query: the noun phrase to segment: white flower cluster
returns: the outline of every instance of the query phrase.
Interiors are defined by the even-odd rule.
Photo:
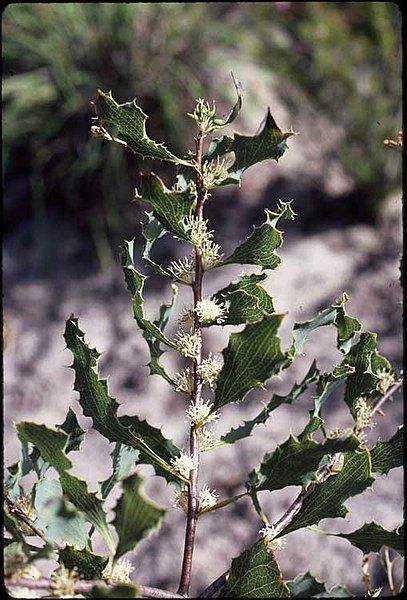
[[[193,457],[181,450],[181,454],[177,457],[172,459],[171,463],[175,470],[179,473],[185,478],[189,478],[190,471],[194,468],[194,462]]]
[[[200,451],[206,451],[212,449],[214,446],[216,441],[216,437],[211,429],[209,429],[206,427],[200,427],[197,431],[197,435],[199,447]]]
[[[204,484],[199,493],[199,512],[213,507],[216,503],[219,497],[216,493],[216,490],[210,490],[208,486]]]
[[[175,508],[179,508],[185,512],[186,514],[188,510],[188,492],[187,487],[183,487],[180,489],[176,489],[175,492],[174,496],[171,502],[172,506]]]
[[[210,401],[199,398],[196,402],[192,402],[187,409],[186,412],[187,417],[191,424],[196,425],[194,426],[199,427],[206,422],[208,423],[213,421],[219,418],[219,414],[216,412],[211,412],[213,405]]]
[[[193,113],[187,113],[187,116],[190,116],[196,123],[198,128],[202,133],[207,134],[214,130],[214,123],[216,108],[214,100],[212,108],[209,103],[201,98],[196,99],[196,105]]]
[[[216,356],[211,353],[210,352],[207,358],[203,359],[199,367],[199,374],[204,384],[208,385],[212,387],[216,381],[223,366],[223,360],[220,356]]]
[[[197,302],[196,306],[195,311],[198,316],[200,323],[204,325],[211,323],[219,323],[219,324],[223,322],[228,310],[224,303],[208,298]]]
[[[120,558],[118,561],[109,562],[102,573],[102,576],[105,581],[110,584],[131,583],[130,574],[134,571],[134,567],[132,565],[128,560],[124,558]]]
[[[358,431],[367,428],[372,429],[376,426],[372,419],[372,407],[367,401],[365,397],[361,396],[355,404],[355,413],[356,411],[355,420],[355,429]]]
[[[203,270],[208,271],[216,266],[222,258],[223,254],[220,254],[220,246],[216,244],[212,241],[207,241],[209,242],[204,243],[201,248],[202,252],[202,257],[201,255]]]
[[[176,391],[178,391],[189,395],[192,393],[194,385],[193,373],[189,367],[180,372],[175,374],[174,379],[174,384]]]
[[[213,237],[213,231],[208,231],[207,225],[209,221],[204,220],[194,217],[186,217],[186,228],[189,238],[191,242],[195,247],[199,247],[209,242]]]
[[[193,331],[189,333],[181,329],[176,333],[175,340],[176,348],[183,356],[194,359],[199,353],[202,345],[202,339],[200,331]]]
[[[259,531],[262,536],[268,552],[273,552],[280,549],[284,547],[287,541],[283,538],[274,539],[277,533],[272,525],[269,525]]]
[[[217,160],[208,161],[203,164],[202,171],[202,177],[205,188],[209,188],[220,183],[227,178],[228,174],[228,165],[230,161],[224,158],[217,157]]]
[[[385,369],[381,369],[376,372],[376,376],[380,379],[380,382],[378,386],[379,391],[384,395],[395,382],[395,378],[394,374],[390,371]]]
[[[194,281],[195,275],[195,267],[194,260],[192,256],[188,256],[178,260],[171,261],[167,268],[169,272],[176,280],[181,282],[187,285],[191,285]]]
[[[75,588],[80,578],[76,566],[71,570],[61,564],[56,570],[52,572],[50,577],[51,581],[50,585],[52,596],[57,597],[71,597],[75,595]]]

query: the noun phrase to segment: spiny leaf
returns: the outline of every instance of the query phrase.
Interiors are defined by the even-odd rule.
[[[224,302],[228,308],[228,312],[221,325],[237,325],[245,323],[253,323],[261,320],[264,316],[272,314],[274,310],[272,298],[259,282],[266,280],[266,274],[254,274],[248,275],[242,274],[237,281],[222,289],[215,294],[212,299],[218,302]]]
[[[79,400],[85,415],[92,417],[94,428],[111,442],[119,442],[125,445],[135,448],[140,451],[140,462],[150,464],[169,481],[177,482],[179,478],[170,465],[170,460],[179,454],[179,449],[169,440],[165,439],[160,430],[149,425],[146,421],[142,421],[135,416],[117,418],[118,403],[110,397],[106,380],[99,380],[96,370],[97,361],[100,356],[96,349],[90,349],[84,341],[84,334],[79,328],[77,319],[72,317],[66,322],[65,337],[68,349],[72,352],[74,359],[73,367],[76,375],[74,389],[79,392]]]
[[[391,531],[385,529],[380,525],[374,522],[366,523],[359,529],[348,534],[327,534],[346,539],[359,549],[365,554],[372,552],[379,552],[382,546],[386,546],[395,550],[402,556],[404,555],[404,535],[403,526]]]
[[[331,455],[341,452],[352,452],[360,446],[360,442],[351,430],[339,437],[325,440],[322,444],[317,442],[307,435],[302,440],[291,434],[288,440],[279,446],[271,453],[266,454],[257,468],[249,474],[248,490],[254,489],[258,491],[267,490],[272,491],[292,485],[303,485],[311,480],[315,474],[322,458],[327,455]]]
[[[371,450],[372,464],[372,471],[387,475],[390,470],[403,465],[404,451],[404,429],[402,425],[392,438],[386,442],[378,441],[374,448]]]
[[[127,478],[122,482],[123,494],[119,499],[115,508],[115,518],[113,522],[119,537],[119,542],[117,547],[115,556],[118,558],[127,552],[134,549],[138,542],[148,536],[153,530],[157,528],[167,511],[146,498],[139,490],[144,480],[136,474]]]
[[[247,598],[282,598],[291,596],[289,590],[283,579],[279,566],[273,554],[268,552],[262,539],[260,539],[250,548],[246,550],[238,557],[234,559],[233,558],[228,580],[224,588],[221,590],[220,597]]]
[[[332,394],[337,387],[353,373],[355,369],[350,365],[339,365],[330,373],[322,374],[319,378],[316,391],[316,395],[314,398],[314,410],[313,414],[315,417],[319,417],[322,406]]]
[[[132,468],[136,462],[139,456],[139,451],[132,447],[124,445],[120,443],[116,443],[111,454],[113,466],[111,475],[104,481],[100,483],[102,497],[105,499],[108,495],[116,483],[124,479],[129,475]]]
[[[145,127],[147,116],[136,103],[135,99],[130,102],[119,104],[113,99],[111,92],[105,93],[99,89],[94,104],[97,115],[93,131],[106,139],[118,142],[125,145],[137,155],[143,158],[150,158],[169,161],[179,164],[189,165],[189,162],[178,158],[166,149],[164,145],[155,142],[148,137]],[[119,134],[116,138],[116,130]]]
[[[287,362],[286,356],[280,349],[280,338],[276,335],[284,315],[274,314],[263,318],[259,323],[248,325],[242,332],[231,334],[227,348],[223,350],[224,364],[218,378],[213,411],[228,403],[241,401],[251,389],[263,383],[272,376],[278,374]]]
[[[88,542],[88,536],[89,526],[82,514],[78,512],[72,504],[67,502],[63,496],[63,490],[60,482],[55,479],[49,479],[41,478],[34,486],[34,506],[38,516],[35,522],[35,526],[40,529],[45,531],[46,538],[48,542],[65,542],[69,544],[74,544],[78,547],[85,547]]]
[[[64,433],[55,429],[51,429],[45,426],[30,422],[23,422],[16,425],[20,439],[28,441],[37,447],[44,460],[48,462],[58,473],[63,492],[76,508],[85,514],[87,519],[99,532],[105,539],[110,546],[112,546],[112,538],[106,520],[106,515],[103,509],[102,502],[97,498],[95,494],[88,491],[86,483],[67,472],[72,468],[72,463],[66,455],[65,450],[68,440],[68,436]]]
[[[70,570],[76,569],[81,579],[90,580],[102,580],[102,573],[108,562],[108,556],[102,556],[94,554],[88,550],[79,550],[72,547],[68,546],[59,551],[59,563],[63,565]]]
[[[80,426],[78,422],[75,414],[71,408],[69,408],[67,415],[64,421],[61,425],[57,425],[56,428],[61,430],[65,432],[68,436],[68,441],[67,446],[65,452],[68,453],[71,451],[78,451],[83,440],[84,440],[86,433]]]
[[[336,586],[330,590],[326,590],[325,584],[319,581],[308,572],[297,575],[293,581],[287,581],[287,586],[289,587],[292,597],[307,598],[311,597],[316,598],[330,597],[334,598],[351,597],[351,595],[345,587],[341,586]]]
[[[269,110],[268,110],[264,124],[262,124],[259,133],[253,136],[247,136],[236,133],[232,136],[226,135],[213,140],[204,158],[205,161],[211,161],[229,154],[233,152],[235,158],[231,167],[229,167],[227,176],[219,185],[226,185],[231,183],[240,184],[242,176],[245,170],[251,166],[265,160],[272,159],[278,161],[284,153],[287,148],[286,140],[295,133],[291,131],[283,133],[275,122]]]
[[[343,352],[348,352],[352,337],[363,327],[357,319],[348,316],[345,309],[345,304],[349,297],[344,293],[339,302],[324,310],[315,317],[307,322],[295,324],[293,330],[293,344],[290,352],[294,361],[298,355],[303,354],[303,349],[309,333],[322,326],[333,325],[337,328],[337,344],[339,349]]]
[[[153,213],[146,212],[147,220],[146,222],[142,223],[142,233],[145,241],[144,245],[143,258],[148,265],[153,271],[162,276],[169,279],[173,279],[171,273],[151,259],[151,255],[152,249],[157,240],[163,237],[167,232],[158,220],[153,215]]]
[[[295,215],[290,206],[290,202],[287,203],[280,201],[276,213],[266,209],[266,221],[259,227],[255,227],[251,235],[233,251],[231,255],[222,261],[216,266],[222,266],[228,264],[245,264],[258,265],[265,269],[274,269],[280,264],[281,259],[274,251],[283,244],[283,233],[275,227],[281,218],[293,220]]]
[[[240,86],[232,74],[233,81],[237,95],[237,100],[235,104],[229,113],[225,118],[215,118],[213,122],[217,130],[222,128],[230,124],[235,120],[239,113],[241,109],[242,103],[242,99]]]
[[[243,425],[231,430],[226,434],[221,437],[217,445],[230,444],[247,437],[250,436],[255,426],[266,422],[271,412],[284,403],[290,404],[304,392],[307,386],[318,379],[319,372],[314,361],[309,370],[303,379],[299,384],[295,384],[291,390],[287,395],[283,396],[274,393],[271,400],[265,404],[261,412],[254,418],[248,421],[245,421]]]
[[[301,528],[316,524],[321,520],[327,518],[345,517],[348,511],[343,502],[347,499],[364,491],[374,480],[371,475],[371,462],[369,450],[361,447],[358,451],[345,454],[345,458],[343,468],[338,474],[332,475],[324,482],[318,485],[304,500],[300,510],[294,517],[290,524],[278,534],[279,537]]]
[[[188,239],[187,231],[185,225],[185,218],[190,216],[196,197],[192,190],[189,187],[182,191],[167,189],[161,179],[153,173],[145,175],[142,175],[138,197],[149,202],[153,209],[153,214],[166,230],[181,239],[186,240]]]

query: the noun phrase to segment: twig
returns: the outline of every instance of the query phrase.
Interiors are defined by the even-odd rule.
[[[380,399],[374,407],[372,411],[372,415],[379,411],[382,405],[403,385],[403,378],[400,378]]]
[[[188,507],[186,528],[182,568],[178,594],[187,595],[189,590],[192,566],[192,561],[198,513],[198,480],[199,458],[199,446],[196,428],[193,424],[190,431],[190,454],[193,460],[193,467],[190,472],[188,490]],[[202,168],[203,140],[205,135],[200,132],[196,139],[196,154],[195,158],[196,168],[196,180],[197,200],[194,215],[195,219],[203,220],[203,207],[206,197],[206,192],[201,172]],[[194,249],[195,259],[195,279],[193,285],[194,309],[202,299],[202,282],[203,278],[202,249],[198,244]],[[199,371],[202,355],[202,349],[200,349],[193,362],[194,387],[191,397],[193,403],[197,404],[201,398],[202,382]],[[202,328],[198,315],[195,310],[194,325],[195,332],[201,332]]]
[[[226,571],[211,584],[200,594],[199,594],[198,598],[209,598],[214,596],[226,583],[229,575],[229,571]]]
[[[46,578],[35,579],[21,578],[16,579],[8,578],[5,583],[7,587],[21,587],[33,590],[42,590],[46,591],[51,589],[51,580]],[[178,594],[157,588],[135,584],[141,597],[150,598],[186,598]],[[96,581],[79,581],[75,587],[75,593],[79,594],[88,592],[96,585],[106,588],[113,587],[104,581],[94,580]]]
[[[29,527],[35,535],[46,541],[44,532],[36,527],[31,519],[26,515],[17,507],[15,505],[10,499],[7,495],[4,496],[5,500],[8,511],[19,520]]]

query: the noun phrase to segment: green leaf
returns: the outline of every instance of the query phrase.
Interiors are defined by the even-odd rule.
[[[259,323],[247,325],[241,333],[235,333],[230,336],[227,348],[223,350],[224,363],[218,379],[213,410],[216,410],[228,403],[241,401],[252,388],[262,384],[273,375],[277,375],[287,362],[286,356],[280,349],[280,338],[276,335],[284,315],[274,314],[263,318]]]
[[[274,252],[283,244],[283,233],[275,227],[281,218],[293,220],[296,214],[291,210],[290,203],[279,201],[277,212],[272,212],[266,208],[266,221],[259,227],[254,227],[252,234],[241,244],[235,249],[231,255],[219,263],[217,266],[222,266],[228,264],[245,264],[258,265],[265,269],[274,269],[280,264],[281,258]]]
[[[150,158],[169,161],[179,164],[190,165],[190,162],[178,158],[166,149],[164,145],[155,142],[148,137],[145,127],[147,116],[136,103],[136,100],[122,104],[118,104],[113,98],[111,92],[105,93],[99,89],[94,104],[97,116],[94,127],[99,128],[98,132],[100,136],[111,141],[119,142],[127,147],[143,159]]]
[[[85,514],[87,519],[99,532],[111,547],[113,543],[106,520],[106,516],[101,501],[97,498],[95,494],[88,491],[86,483],[67,472],[72,468],[72,463],[66,455],[65,450],[68,440],[68,436],[64,433],[55,429],[51,429],[45,426],[30,422],[23,422],[16,425],[20,439],[30,442],[37,447],[44,460],[48,462],[58,473],[63,492],[76,508]]]
[[[177,237],[184,240],[188,239],[187,231],[185,225],[185,218],[191,215],[192,208],[195,202],[196,196],[189,187],[182,191],[172,189],[170,190],[166,188],[162,180],[154,174],[150,173],[141,175],[141,180],[138,198],[148,201],[152,207],[154,216],[161,224],[167,232],[171,233]]]
[[[34,486],[34,506],[38,516],[35,522],[35,526],[44,531],[48,542],[65,542],[69,544],[74,544],[78,547],[85,547],[88,542],[88,536],[89,526],[82,514],[75,509],[74,505],[66,501],[63,496],[63,490],[60,482],[55,479],[47,479],[41,478]]]
[[[137,586],[130,584],[122,584],[112,587],[105,587],[98,585],[93,586],[92,590],[84,595],[89,598],[116,598],[118,599],[135,598],[139,597],[138,590]]]
[[[94,554],[88,550],[78,550],[75,548],[68,546],[59,551],[59,563],[64,565],[68,569],[72,570],[76,567],[78,573],[82,579],[89,580],[98,580],[102,579],[102,573],[108,562],[109,558],[108,556],[102,556]]]
[[[269,110],[268,110],[264,124],[256,135],[252,136],[247,136],[236,133],[232,136],[227,135],[214,139],[210,145],[208,150],[204,157],[204,161],[211,161],[224,156],[233,152],[235,157],[234,163],[229,167],[227,177],[222,181],[220,185],[226,185],[232,183],[240,184],[242,176],[245,170],[251,166],[265,160],[272,159],[278,161],[284,153],[287,148],[286,140],[291,136],[295,135],[293,131],[283,133],[275,122]]]
[[[404,429],[402,425],[392,438],[386,442],[378,441],[374,448],[371,450],[372,464],[372,471],[387,475],[390,470],[403,465],[404,451]]]
[[[79,328],[77,319],[72,317],[66,322],[65,337],[67,345],[74,357],[73,367],[76,375],[74,389],[79,392],[79,400],[85,416],[92,417],[94,428],[111,442],[119,442],[125,445],[135,448],[140,451],[140,462],[153,465],[156,470],[169,481],[177,482],[181,478],[173,469],[170,464],[171,459],[177,457],[180,451],[171,441],[164,438],[160,430],[153,427],[134,416],[117,417],[118,403],[110,397],[106,380],[100,380],[95,369],[100,355],[96,349],[89,348],[84,341],[84,334]]]
[[[344,597],[351,597],[351,595],[345,587],[341,586],[336,586],[327,592],[325,585],[319,581],[308,572],[297,575],[293,581],[287,581],[287,586],[289,587],[292,597],[300,597],[307,598],[312,597],[316,598],[327,597],[337,598]]]
[[[371,475],[371,462],[369,450],[362,447],[355,452],[345,454],[345,458],[343,468],[338,474],[332,475],[324,482],[316,486],[314,490],[306,496],[300,509],[289,525],[277,535],[280,537],[298,529],[318,524],[320,520],[327,518],[345,517],[348,511],[343,502],[347,499],[362,492],[372,484],[374,480]]]
[[[403,526],[392,531],[387,530],[375,522],[366,523],[359,529],[348,534],[333,534],[329,533],[328,535],[334,535],[346,539],[359,549],[365,554],[372,552],[379,552],[382,546],[386,546],[395,550],[402,556],[404,555],[404,537]]]
[[[293,360],[299,355],[303,354],[303,348],[309,334],[314,330],[323,326],[334,325],[337,329],[337,346],[343,352],[348,352],[352,338],[362,327],[361,323],[356,319],[348,316],[345,309],[345,304],[349,297],[344,293],[339,302],[322,311],[315,317],[307,322],[295,324],[293,330],[293,344],[290,350]]]
[[[337,388],[345,380],[356,370],[350,365],[339,365],[330,373],[321,374],[317,386],[316,395],[314,398],[314,416],[316,417],[320,416],[320,412],[323,405]]]
[[[20,455],[20,460],[7,468],[9,474],[5,481],[5,490],[9,498],[14,502],[21,492],[20,479],[32,471],[38,472],[39,468],[38,460],[42,464],[40,456],[37,450],[32,445],[27,442],[21,442]]]
[[[68,453],[71,451],[77,451],[80,449],[80,445],[85,437],[86,433],[80,426],[78,422],[75,414],[70,407],[64,422],[60,425],[57,425],[56,428],[61,430],[68,434],[68,441],[65,452]]]
[[[274,310],[272,298],[259,282],[266,280],[267,274],[256,274],[246,275],[242,274],[237,281],[222,289],[215,294],[211,299],[220,302],[224,302],[228,308],[228,312],[221,325],[236,325],[256,322],[260,320],[265,316],[272,314]]]
[[[116,443],[114,448],[111,454],[113,466],[112,474],[104,481],[100,483],[102,497],[105,499],[109,494],[116,483],[124,479],[129,475],[132,468],[135,464],[139,456],[139,451],[132,447],[124,445],[120,443]]]
[[[238,557],[233,559],[227,583],[220,593],[220,597],[247,598],[278,598],[289,597],[289,590],[282,577],[281,572],[273,554],[268,552],[262,539],[260,539],[250,548],[246,550]]]
[[[267,490],[272,491],[292,485],[303,485],[313,478],[321,460],[324,456],[342,452],[352,452],[360,446],[360,441],[350,430],[341,436],[333,439],[326,439],[323,443],[319,443],[307,436],[302,440],[291,434],[288,440],[271,453],[266,454],[258,467],[250,473],[247,485],[249,490],[253,489],[257,491]]]
[[[230,124],[235,120],[239,113],[241,109],[242,103],[242,98],[239,84],[237,82],[232,74],[233,81],[237,95],[237,100],[235,104],[229,114],[224,118],[214,118],[213,123],[215,126],[216,130],[220,129]]]
[[[325,592],[320,593],[315,596],[317,598],[344,598],[353,597],[353,594],[350,593],[345,586],[339,585],[338,585]]]
[[[142,223],[142,233],[145,240],[144,246],[143,257],[145,261],[153,271],[162,276],[169,279],[172,279],[172,275],[163,267],[152,260],[151,255],[152,249],[157,240],[163,237],[167,232],[158,220],[153,215],[153,213],[146,212],[147,220],[146,222]]]
[[[250,436],[255,426],[266,422],[270,414],[283,403],[290,404],[301,395],[310,384],[318,379],[319,372],[314,361],[309,370],[303,379],[299,384],[295,384],[291,390],[287,395],[283,396],[274,393],[271,399],[257,416],[238,427],[230,430],[227,434],[223,435],[217,445],[230,444],[247,437]]]
[[[139,475],[135,474],[125,479],[122,483],[123,493],[119,499],[115,508],[115,518],[113,522],[115,526],[119,539],[118,545],[116,551],[116,558],[118,558],[135,547],[139,541],[147,537],[153,530],[157,528],[167,511],[146,498],[140,491],[143,480]]]

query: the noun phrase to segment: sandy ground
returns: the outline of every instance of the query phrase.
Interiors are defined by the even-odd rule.
[[[109,376],[110,393],[124,405],[121,410],[146,418],[182,447],[186,445],[185,401],[156,376],[148,379],[146,345],[132,318],[132,312],[119,267],[112,273],[85,274],[67,255],[49,277],[40,279],[31,268],[31,256],[18,237],[7,239],[4,250],[5,318],[8,334],[4,362],[6,465],[18,457],[18,443],[13,431],[13,421],[32,420],[49,424],[61,423],[70,405],[77,413],[82,426],[89,427],[90,419],[83,418],[72,388],[73,371],[65,367],[72,362],[62,337],[66,318],[72,313],[78,316],[89,343],[103,353],[100,362],[102,376]],[[400,369],[402,362],[401,320],[401,291],[398,280],[401,227],[399,199],[397,195],[389,198],[377,228],[364,225],[329,230],[305,237],[288,223],[285,227],[287,233],[281,253],[283,264],[269,276],[267,288],[275,299],[276,310],[288,312],[282,335],[284,344],[288,346],[292,322],[310,318],[316,311],[330,305],[344,290],[350,295],[349,312],[363,322],[365,328],[379,333],[379,349]],[[200,478],[224,497],[239,493],[247,474],[258,462],[266,451],[270,452],[292,432],[299,433],[306,421],[311,400],[310,394],[293,407],[279,407],[266,424],[258,428],[255,437],[204,455]],[[248,499],[239,502],[202,518],[199,524],[194,562],[192,593],[200,590],[228,568],[230,560],[255,540],[260,524]],[[287,579],[306,570],[329,585],[346,584],[354,594],[363,594],[361,583],[362,552],[345,541],[304,530],[291,534],[278,560]],[[160,531],[144,542],[129,557],[135,565],[135,577],[142,583],[175,589],[179,576],[183,542],[184,514],[171,508]],[[402,471],[396,468],[386,477],[379,477],[372,488],[346,503],[351,511],[346,519],[321,521],[324,530],[348,532],[373,519],[390,529],[400,524],[402,507]],[[319,330],[309,343],[307,355],[280,380],[272,381],[268,391],[255,391],[242,405],[225,408],[216,429],[222,434],[254,414],[273,391],[287,391],[292,381],[304,374],[315,355],[321,369],[329,369],[341,359],[330,330]],[[74,472],[87,479],[92,490],[109,473],[109,462],[105,457],[109,446],[98,433],[90,431],[83,445],[85,451],[75,458]],[[402,419],[402,404],[400,395],[386,408],[386,419],[381,419],[371,436],[372,442],[379,437],[388,440]],[[266,511],[272,521],[282,514],[300,489],[292,487],[282,491],[262,494]],[[149,478],[146,489],[156,501],[170,508],[171,490],[159,478]],[[155,286],[146,289],[148,315],[156,315],[161,302],[169,298],[169,290]],[[231,267],[208,277],[207,294],[222,287],[241,271],[240,267]],[[340,402],[334,401],[327,412],[329,427],[350,424],[349,416]],[[214,351],[220,351],[226,343],[226,331],[214,327],[204,342]],[[75,242],[69,229],[59,223],[53,235],[67,248]],[[188,290],[180,289],[178,307],[189,304]],[[165,364],[174,372],[178,366],[170,355],[165,355]],[[236,243],[224,233],[221,242],[226,245]],[[152,469],[142,466],[141,471],[149,476]]]

